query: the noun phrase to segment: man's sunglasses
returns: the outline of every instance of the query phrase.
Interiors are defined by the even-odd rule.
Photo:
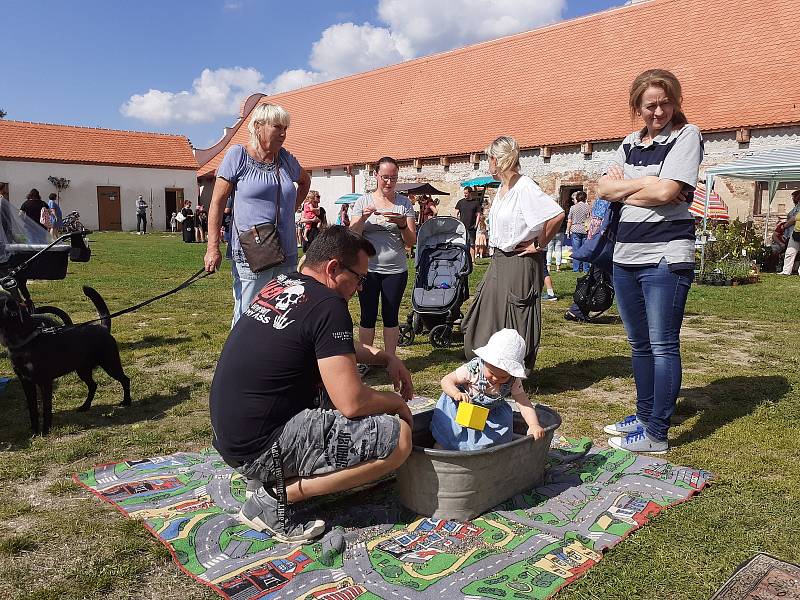
[[[356,276],[358,279],[358,286],[363,287],[367,280],[368,274],[363,275],[359,273],[351,268],[345,265],[340,265],[345,269]]]

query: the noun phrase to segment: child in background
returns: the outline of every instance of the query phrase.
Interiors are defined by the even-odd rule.
[[[319,197],[314,190],[310,191],[306,200],[303,204],[302,218],[305,220],[314,220],[319,218],[320,211],[318,203],[318,199]],[[307,240],[308,233],[313,226],[313,222],[306,222],[304,229],[304,240]],[[317,201],[315,206],[315,200]]]
[[[486,220],[486,216],[483,210],[481,210],[478,215],[476,237],[475,242],[476,258],[487,258],[488,236],[488,229]]]
[[[170,220],[170,224],[171,232],[176,232],[177,228],[177,213],[173,211]]]
[[[513,410],[506,400],[510,398],[516,402],[521,414],[528,426],[527,434],[538,440],[546,433],[540,425],[536,412],[523,388],[521,381],[525,376],[524,358],[526,353],[525,341],[517,331],[512,329],[504,329],[493,334],[486,345],[475,350],[476,358],[458,368],[444,377],[441,382],[443,392],[434,410],[431,422],[431,431],[436,442],[435,447],[450,450],[478,450],[493,445],[513,441]],[[488,408],[489,412],[485,427],[481,430],[464,427],[455,421],[459,402],[473,403]]]

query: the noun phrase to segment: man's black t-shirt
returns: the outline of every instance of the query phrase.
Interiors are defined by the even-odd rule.
[[[296,272],[273,279],[260,291],[247,311],[232,330],[224,346],[216,368],[210,394],[211,421],[215,436],[214,446],[227,461],[237,463],[247,462],[263,454],[288,420],[306,408],[314,408],[321,378],[316,360],[339,355],[354,354],[353,325],[346,300],[311,277]]]
[[[456,209],[459,214],[459,220],[469,229],[475,229],[476,227],[477,214],[481,209],[481,200],[477,198],[468,199],[462,198],[456,203]]]

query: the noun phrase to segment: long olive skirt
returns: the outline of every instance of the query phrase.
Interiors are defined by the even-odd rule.
[[[540,252],[524,256],[507,253],[495,249],[492,261],[482,281],[477,287],[474,300],[462,323],[466,359],[474,358],[474,349],[485,345],[492,334],[504,328],[516,329],[526,342],[527,351],[525,363],[527,369],[533,370],[539,345],[541,330],[541,294],[544,278],[544,254]]]

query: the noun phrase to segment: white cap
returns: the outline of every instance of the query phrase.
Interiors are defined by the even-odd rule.
[[[514,377],[526,378],[526,372],[524,362],[526,347],[524,339],[516,330],[506,328],[493,334],[485,346],[475,349],[474,353],[486,362],[507,372]]]

